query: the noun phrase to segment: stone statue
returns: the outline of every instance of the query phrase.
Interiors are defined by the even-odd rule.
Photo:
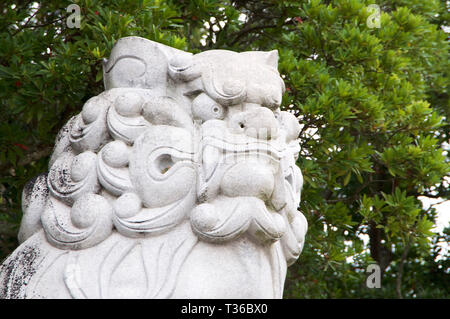
[[[238,53],[224,50],[212,50],[193,55],[140,37],[127,37],[119,40],[104,65],[105,92],[85,102],[80,114],[69,120],[59,133],[47,173],[40,175],[28,183],[23,192],[23,218],[19,234],[20,245],[0,267],[0,298],[281,298],[287,267],[297,259],[303,247],[307,225],[305,217],[297,210],[303,181],[301,172],[295,163],[299,153],[299,125],[295,116],[280,109],[284,84],[277,70],[278,51]]]

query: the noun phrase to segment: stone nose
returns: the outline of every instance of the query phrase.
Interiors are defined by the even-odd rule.
[[[265,140],[276,139],[278,136],[278,132],[279,128],[278,123],[273,113],[269,108],[259,106],[250,108],[240,113],[234,115],[231,120],[231,126],[234,130],[245,134],[248,136],[256,138]]]

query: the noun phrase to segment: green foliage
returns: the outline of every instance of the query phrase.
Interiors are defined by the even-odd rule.
[[[449,154],[443,151],[443,143],[449,141],[449,95],[448,91],[449,51],[447,36],[439,27],[450,25],[445,1],[397,0],[376,1],[381,10],[380,28],[370,28],[366,22],[373,12],[368,7],[373,1],[358,0],[262,1],[228,1],[206,0],[184,1],[102,1],[96,0],[54,1],[15,1],[0,4],[0,146],[0,260],[17,245],[14,238],[21,216],[20,201],[21,191],[26,181],[45,170],[56,133],[72,115],[78,113],[86,100],[102,91],[102,59],[108,56],[115,41],[123,36],[136,35],[192,52],[218,48],[240,51],[278,49],[280,56],[279,69],[285,79],[287,90],[283,98],[283,106],[296,114],[303,127],[300,137],[302,150],[298,162],[305,179],[301,208],[309,223],[306,245],[299,261],[288,270],[285,295],[292,298],[393,297],[449,298],[449,255],[440,249],[449,239],[449,231],[439,235],[432,231],[437,213],[433,208],[424,210],[418,196],[448,199]],[[365,283],[367,265],[377,262],[383,270],[382,289],[368,289]],[[65,9],[72,1],[81,7],[81,29],[69,29],[65,22],[68,14]]]

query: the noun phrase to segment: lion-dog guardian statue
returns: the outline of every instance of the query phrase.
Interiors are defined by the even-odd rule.
[[[307,226],[306,218],[297,210],[304,178],[295,163],[300,151],[298,136],[300,131],[297,118],[289,112],[279,110],[285,86],[277,69],[278,51],[262,52],[254,51],[238,53],[224,50],[212,50],[193,55],[140,37],[125,37],[117,42],[104,66],[105,91],[85,102],[80,114],[71,118],[58,135],[47,173],[40,175],[28,183],[23,192],[23,217],[19,233],[20,246],[4,261],[0,269],[0,298],[282,298],[287,267],[297,259],[303,247]]]

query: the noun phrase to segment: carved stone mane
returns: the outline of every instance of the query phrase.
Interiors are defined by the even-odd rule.
[[[118,41],[104,67],[105,91],[85,103],[80,114],[70,119],[58,135],[48,171],[29,182],[23,192],[23,218],[19,234],[20,245],[0,267],[0,297],[7,298],[281,298],[287,266],[293,263],[301,253],[307,228],[306,218],[297,210],[303,182],[301,172],[295,163],[299,153],[299,125],[295,116],[279,109],[285,86],[277,70],[278,56],[276,51],[239,53],[222,50],[211,50],[194,55],[138,37],[126,37]]]

